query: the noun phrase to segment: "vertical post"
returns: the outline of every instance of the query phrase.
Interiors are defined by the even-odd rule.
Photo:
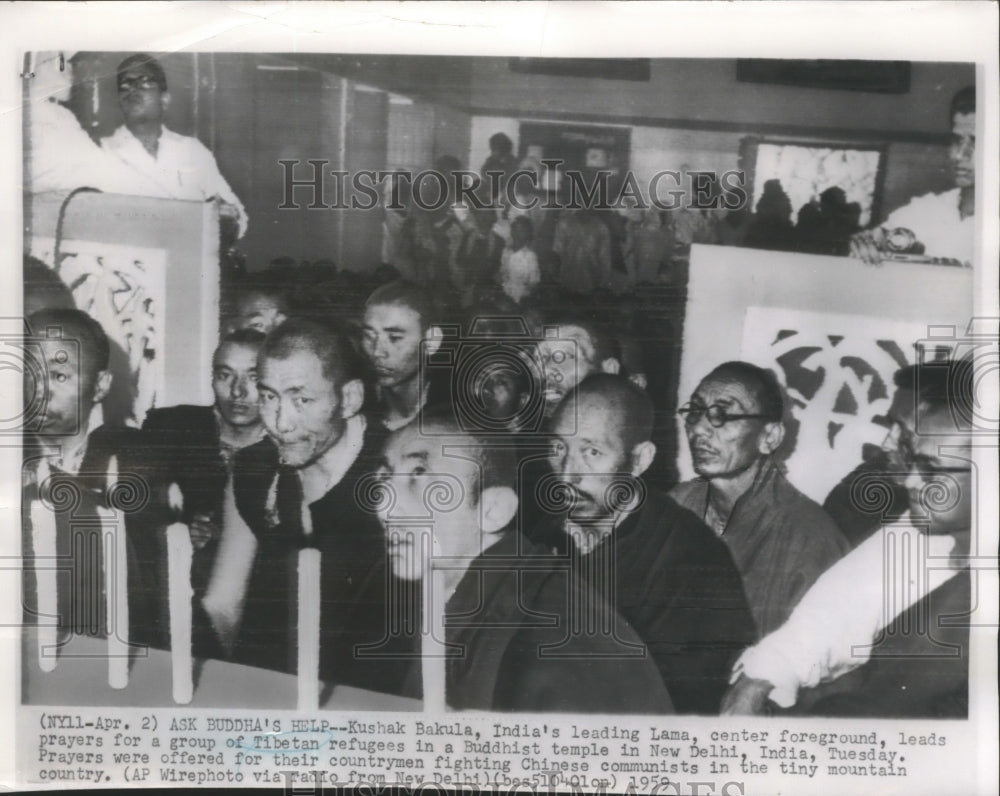
[[[56,569],[57,559],[55,514],[41,501],[41,490],[50,473],[47,461],[42,458],[37,469],[38,498],[32,501],[30,508],[30,518],[33,541],[33,563],[36,587],[38,663],[43,672],[53,672],[57,663],[57,646],[58,627],[56,617],[58,613],[58,602]]]
[[[176,704],[189,704],[193,697],[192,624],[192,606],[191,567],[193,556],[193,549],[188,525],[178,520],[167,527],[166,536],[168,563],[168,589],[173,697]],[[181,518],[183,509],[183,499],[179,486],[175,483],[168,489],[168,501],[175,517]]]
[[[298,551],[298,586],[297,599],[298,631],[297,635],[298,647],[297,671],[298,689],[298,710],[306,712],[315,712],[319,705],[319,650],[321,595],[320,573],[321,569],[321,552],[313,546]],[[307,504],[303,504],[302,512],[303,530],[307,540],[311,542],[313,535],[311,513]]]
[[[129,621],[127,542],[124,514],[111,505],[111,492],[118,479],[118,464],[116,456],[110,456],[108,466],[106,493],[107,508],[99,509],[102,519],[102,536],[104,540],[106,619],[109,686],[117,690],[127,688],[129,679]]]
[[[433,566],[432,540],[432,529],[422,535],[421,553],[422,557],[422,595],[423,613],[421,643],[421,661],[423,704],[424,713],[438,714],[446,712],[446,675],[443,640],[443,606],[437,602],[443,598],[443,571],[438,570]]]

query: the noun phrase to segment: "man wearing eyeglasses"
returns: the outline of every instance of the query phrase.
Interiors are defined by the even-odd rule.
[[[698,386],[687,405],[681,408],[694,469],[699,478],[676,485],[670,494],[682,506],[695,513],[726,542],[741,573],[753,615],[762,636],[780,626],[815,579],[847,551],[847,542],[830,517],[815,503],[788,482],[774,456],[784,440],[783,401],[780,386],[772,373],[745,362],[727,362],[714,369]]]
[[[772,705],[814,715],[896,718],[965,718],[968,714],[969,619],[971,588],[969,561],[975,486],[971,458],[972,403],[968,394],[973,363],[967,360],[918,365],[916,430],[901,436],[899,450],[910,507],[910,527],[891,524],[869,538],[820,577],[782,627],[742,654],[732,675],[733,684],[723,703],[723,714],[761,714]]]
[[[120,108],[125,122],[111,135],[100,140],[102,148],[115,156],[134,172],[135,183],[130,192],[136,195],[187,200],[218,201],[221,219],[238,227],[232,238],[242,237],[247,230],[247,215],[240,201],[220,173],[213,154],[196,138],[181,135],[167,128],[163,123],[170,100],[165,73],[159,62],[148,55],[138,54],[125,59],[118,67],[117,84]]]

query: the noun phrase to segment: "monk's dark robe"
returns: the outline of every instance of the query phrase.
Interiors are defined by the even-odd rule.
[[[181,491],[183,502],[181,520],[189,525],[197,515],[208,518],[221,529],[223,499],[228,473],[220,436],[220,430],[214,407],[210,406],[181,405],[150,410],[143,424],[143,431],[155,469],[156,476],[165,487],[175,482]],[[204,595],[219,542],[215,537],[193,552],[191,573],[192,585],[196,596]]]
[[[664,494],[650,488],[640,509],[626,518],[609,537],[586,555],[570,554],[578,577],[597,587],[608,602],[629,622],[650,652],[678,713],[717,714],[733,662],[741,651],[758,638],[740,575],[726,546],[701,520]],[[535,538],[551,538],[552,530]]]
[[[297,672],[298,553],[304,546],[316,547],[321,553],[320,678],[328,682],[398,693],[418,637],[413,620],[401,621],[396,610],[416,610],[404,585],[396,583],[388,570],[383,531],[373,510],[358,496],[359,481],[375,472],[378,451],[368,434],[361,453],[335,486],[309,506],[313,532],[307,540],[301,524],[302,495],[296,471],[279,465],[277,448],[268,438],[237,453],[234,466],[234,494],[238,511],[257,538],[258,548],[249,581],[240,630],[232,656],[236,662],[291,673]],[[269,516],[267,500],[277,475],[277,516]],[[389,632],[402,623],[404,631]]]
[[[848,551],[849,545],[841,532],[822,508],[791,485],[774,462],[767,460],[751,487],[735,503],[721,538],[726,543],[741,574],[749,603],[762,636],[780,627],[804,594],[820,575]],[[709,496],[709,482],[700,478],[678,484],[669,493],[682,506],[701,518],[705,517]]]
[[[125,523],[129,619],[129,642],[164,647],[168,636],[166,570],[164,537],[165,517],[139,430],[103,426],[90,433],[78,473],[68,474],[51,465],[48,484],[38,485],[31,474],[22,499],[24,570],[24,613],[26,624],[50,623],[52,618],[38,617],[36,562],[30,515],[31,505],[39,497],[39,485],[55,517],[57,561],[37,563],[56,568],[58,624],[60,635],[77,634],[99,636],[107,635],[104,555],[102,533],[115,533],[111,528],[102,528],[98,507],[106,507],[109,458],[116,456],[118,473],[115,503]],[[43,450],[26,439],[24,457],[26,473],[36,474]]]
[[[566,566],[552,566],[554,560],[546,548],[532,545],[525,537],[511,531],[472,562],[446,604],[446,700],[450,708],[511,712],[561,712],[599,714],[673,714],[673,705],[654,664],[634,630],[603,601],[574,580]],[[592,610],[606,632],[592,632],[579,625],[579,612],[583,607]],[[411,671],[410,686],[419,682],[419,664]]]

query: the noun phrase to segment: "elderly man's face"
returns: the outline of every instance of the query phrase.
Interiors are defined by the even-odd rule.
[[[162,120],[167,104],[169,95],[158,84],[154,70],[147,64],[137,64],[130,67],[118,75],[117,82],[120,107],[127,123]]]
[[[552,431],[554,435],[550,455],[550,463],[554,472],[569,491],[571,520],[593,521],[612,517],[625,507],[622,499],[629,491],[630,476],[639,475],[631,468],[629,452],[623,439],[623,419],[618,411],[598,395],[587,395],[578,400],[571,398],[560,405],[553,420]]]
[[[953,116],[952,135],[949,150],[949,156],[955,182],[958,187],[973,187],[975,183],[976,113],[972,112],[964,114],[958,113]]]
[[[695,473],[706,478],[729,478],[746,471],[766,453],[763,447],[765,422],[759,418],[731,420],[718,428],[712,426],[704,413],[697,422],[685,427]],[[728,380],[705,379],[691,397],[691,406],[705,408],[717,405],[730,414],[759,414],[761,409],[751,391],[742,383]]]
[[[325,375],[321,361],[312,351],[304,348],[295,350],[286,358],[261,357],[257,387],[260,404],[260,416],[267,432],[277,445],[282,462],[293,467],[302,468],[314,463],[339,441],[344,432],[345,422],[343,415],[341,390]]]

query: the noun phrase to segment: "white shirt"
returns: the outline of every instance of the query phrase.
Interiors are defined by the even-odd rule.
[[[929,193],[914,199],[909,203],[893,212],[882,226],[889,230],[899,227],[908,229],[914,233],[918,241],[924,245],[926,256],[956,259],[971,266],[974,252],[975,215],[971,215],[964,219],[959,215],[960,187],[940,194]]]
[[[129,192],[136,195],[187,200],[205,201],[217,196],[238,210],[239,236],[245,235],[248,221],[244,207],[219,171],[213,154],[197,138],[181,135],[162,126],[156,157],[152,156],[124,124],[111,135],[100,140],[102,148],[115,156],[133,170],[135,183]]]
[[[928,535],[909,525],[891,524],[869,538],[825,572],[802,598],[785,624],[745,651],[736,663],[731,680],[735,681],[741,673],[751,678],[769,681],[775,686],[769,698],[782,708],[795,705],[799,688],[808,688],[834,679],[864,664],[869,660],[874,639],[892,620],[959,572],[951,563],[950,555],[955,545],[955,538],[947,535]]]

